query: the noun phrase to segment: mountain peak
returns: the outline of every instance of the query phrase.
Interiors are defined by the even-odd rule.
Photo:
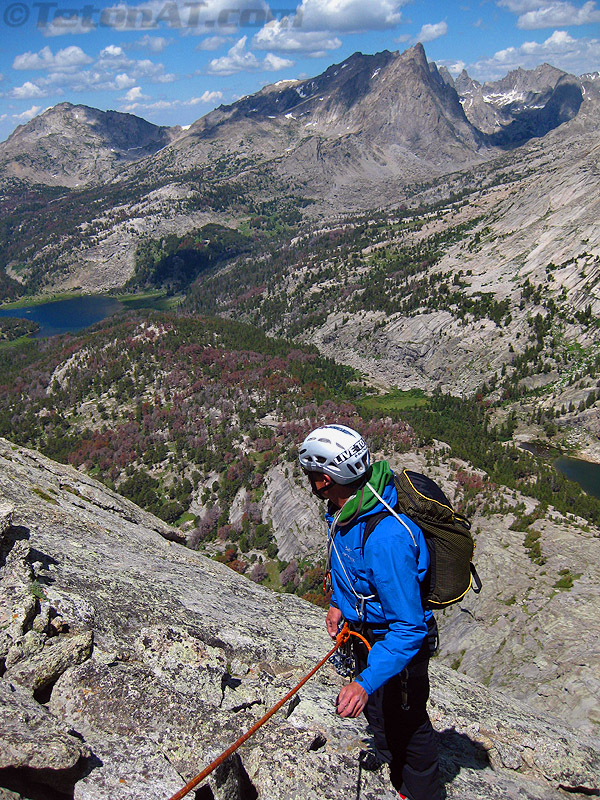
[[[55,185],[73,186],[106,179],[114,174],[121,164],[137,161],[160,150],[180,134],[180,129],[157,126],[135,115],[110,110],[104,111],[84,105],[62,102],[48,109],[27,123],[18,127],[0,147],[0,172],[7,176]]]

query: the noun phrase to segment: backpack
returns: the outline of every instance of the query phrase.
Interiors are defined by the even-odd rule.
[[[363,554],[367,539],[381,520],[394,512],[403,513],[422,529],[430,555],[430,567],[422,587],[424,606],[434,609],[441,609],[459,601],[472,588],[477,594],[482,589],[482,583],[472,562],[474,543],[470,531],[471,526],[468,520],[453,510],[450,502],[438,484],[426,476],[409,470],[404,470],[393,478],[399,501],[394,508],[369,517],[365,525],[362,544]]]

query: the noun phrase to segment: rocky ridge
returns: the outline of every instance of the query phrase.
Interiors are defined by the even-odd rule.
[[[437,220],[425,225],[417,236],[426,237],[450,224],[454,226],[480,218],[474,228],[446,250],[432,272],[449,275],[448,285],[459,280],[466,297],[489,293],[496,299],[509,301],[511,324],[507,327],[488,319],[461,318],[447,310],[430,308],[428,302],[409,316],[371,311],[349,316],[343,307],[337,308],[307,336],[322,352],[363,371],[378,385],[409,389],[417,387],[430,391],[436,387],[454,394],[472,393],[504,369],[511,375],[510,363],[527,349],[532,320],[537,314],[548,315],[545,303],[552,298],[557,309],[581,313],[588,305],[594,318],[600,313],[598,278],[600,239],[595,221],[600,210],[600,184],[598,180],[598,134],[587,129],[583,119],[578,124],[578,138],[568,139],[559,131],[525,147],[520,164],[528,163],[528,173],[482,190],[463,206],[448,208],[443,222]],[[561,365],[538,378],[538,388],[546,387],[548,407],[560,409],[563,404],[579,404],[585,393],[568,387],[569,370]],[[556,343],[566,347],[583,347],[593,355],[597,350],[595,337],[576,323],[563,322],[557,314],[548,314]],[[523,302],[523,288],[527,282],[542,288],[537,301]],[[593,435],[595,422],[582,420]]]
[[[127,164],[155,153],[173,141],[182,131],[180,127],[171,128],[155,125],[133,115],[114,111],[101,111],[97,109],[65,102],[47,110],[27,124],[19,126],[6,141],[0,144],[0,173],[6,182],[15,179],[31,183],[73,188],[91,183],[106,182],[113,177]]]
[[[8,173],[51,186],[98,182],[105,187],[80,199],[93,212],[76,223],[70,195],[58,198],[41,212],[47,219],[35,231],[64,227],[64,217],[75,222],[56,240],[41,241],[27,256],[14,259],[14,266],[27,262],[29,267],[11,275],[22,282],[44,262],[45,291],[79,288],[96,291],[121,286],[133,272],[135,248],[141,239],[186,233],[211,221],[244,220],[275,196],[311,203],[304,213],[307,219],[334,219],[337,215],[405,202],[413,187],[494,159],[502,149],[511,149],[579,115],[582,98],[582,81],[552,68],[506,77],[520,101],[502,105],[478,91],[480,114],[468,119],[456,90],[427,59],[420,43],[403,53],[356,54],[312,79],[274,84],[249,97],[210,112],[186,130],[157,128],[135,117],[62,104],[17,130],[0,149]],[[246,198],[245,203],[222,206],[221,195]],[[11,210],[22,190],[9,196]],[[94,145],[82,149],[78,141]],[[22,228],[25,240],[30,229]]]
[[[481,84],[471,78],[464,69],[453,84],[458,93],[467,118],[495,144],[514,145],[533,136],[543,136],[551,129],[575,117],[581,105],[583,97],[582,81],[547,64],[543,64],[534,70],[516,69],[500,80]]]
[[[166,526],[113,493],[85,478],[80,492],[80,473],[2,440],[0,444],[1,543],[0,589],[7,618],[2,629],[0,695],[3,711],[0,720],[0,796],[5,800],[36,798],[99,800],[115,797],[164,800],[230,744],[292,686],[331,647],[323,628],[323,612],[291,595],[276,595],[161,536]],[[600,781],[600,741],[536,712],[435,662],[431,711],[439,736],[446,797],[473,800],[496,797],[546,800],[595,794]],[[359,774],[355,757],[366,734],[362,722],[337,719],[331,701],[342,681],[328,664],[301,692],[299,705],[278,716],[210,779],[201,796],[219,798],[339,798],[358,793],[361,798],[392,798],[385,773]]]

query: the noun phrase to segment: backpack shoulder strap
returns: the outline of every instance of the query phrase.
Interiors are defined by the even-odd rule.
[[[371,516],[365,525],[365,532],[363,535],[363,541],[362,548],[364,557],[364,549],[366,541],[378,523],[384,518],[390,515],[394,517],[406,530],[410,536],[413,544],[417,549],[416,540],[410,528],[402,519],[400,515],[403,511],[399,501],[400,496],[399,487],[397,476],[394,476],[394,483],[397,493],[397,501],[394,507],[388,504],[382,496],[378,494],[374,487],[368,482],[367,485],[376,498],[381,502],[387,510]]]
[[[369,516],[365,524],[362,542],[362,552],[363,558],[367,540],[375,528],[381,520],[390,515],[388,510]]]

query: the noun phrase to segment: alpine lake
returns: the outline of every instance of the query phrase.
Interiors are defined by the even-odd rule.
[[[600,499],[600,464],[564,456],[562,456],[554,461],[554,467],[568,478],[578,483],[586,493]]]
[[[542,443],[521,442],[519,447],[552,462],[555,469],[569,479],[575,482],[588,494],[600,499],[600,464],[585,460],[563,455],[556,457],[556,453]]]
[[[177,305],[180,299],[166,296],[162,293],[149,293],[142,295],[125,295],[121,296],[95,295],[77,296],[28,305],[12,304],[0,309],[0,317],[9,317],[29,320],[38,324],[40,329],[34,334],[37,339],[67,333],[76,333],[121,311],[137,308],[152,308],[162,310],[167,310]]]

